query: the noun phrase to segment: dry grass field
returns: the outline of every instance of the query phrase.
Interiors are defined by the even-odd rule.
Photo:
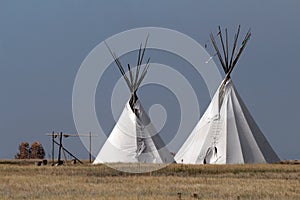
[[[130,174],[114,170],[104,165],[93,166],[88,164],[80,165],[82,164],[63,166],[59,166],[53,167],[49,165],[43,166],[36,166],[29,162],[18,162],[2,161],[0,164],[0,199],[77,199],[161,199],[165,200],[172,199],[268,199],[300,199],[300,165],[283,164],[265,165],[190,165],[172,164],[160,170],[151,173],[137,174]],[[124,165],[124,167],[149,167],[149,165],[140,165],[132,166]]]

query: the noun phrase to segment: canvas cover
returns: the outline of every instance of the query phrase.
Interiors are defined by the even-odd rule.
[[[93,163],[93,164],[104,163],[119,163],[117,162],[126,163],[171,163],[175,162],[173,157],[168,150],[150,120],[139,101],[138,99],[134,106],[135,112],[133,112],[128,101],[120,117],[108,138]]]
[[[218,89],[206,111],[198,123],[176,155],[175,159],[177,163],[196,164],[232,164],[255,163],[272,163],[280,161],[278,157],[256,124],[236,90],[231,79],[223,86],[223,91],[220,91],[221,85]]]

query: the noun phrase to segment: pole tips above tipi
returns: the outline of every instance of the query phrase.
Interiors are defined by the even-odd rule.
[[[130,64],[127,64],[128,69],[129,73],[129,77],[128,74],[127,76],[125,70],[115,52],[114,53],[105,41],[105,43],[110,52],[113,57],[115,62],[123,77],[130,91],[131,95],[130,104],[132,108],[134,104],[135,104],[138,98],[137,97],[136,92],[138,89],[145,76],[150,65],[150,58],[147,59],[146,64],[144,64],[143,69],[142,68],[144,55],[145,55],[145,52],[149,37],[149,34],[148,34],[145,41],[144,45],[143,47],[143,43],[140,44],[140,48],[139,49],[137,62],[135,71],[133,68]],[[142,70],[142,72],[141,73],[141,68]]]
[[[217,37],[219,38],[220,44],[218,45],[214,36],[213,33],[210,33],[210,37],[212,44],[224,71],[226,75],[224,79],[224,85],[230,77],[230,75],[238,60],[245,47],[251,36],[251,32],[250,29],[249,29],[244,38],[238,50],[238,47],[237,49],[238,44],[238,40],[240,32],[240,25],[239,25],[236,32],[234,36],[232,47],[229,47],[228,34],[227,28],[225,28],[225,42],[224,40],[223,33],[221,28],[219,25],[218,30]],[[221,48],[218,47],[221,46]]]

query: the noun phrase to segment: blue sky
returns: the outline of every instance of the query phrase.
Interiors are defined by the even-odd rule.
[[[217,30],[217,26],[227,27],[232,33],[240,23],[244,32],[250,27],[252,31],[252,36],[232,76],[239,93],[261,129],[281,159],[299,159],[300,155],[299,143],[300,139],[299,128],[300,117],[298,113],[300,98],[298,81],[300,72],[299,64],[300,28],[300,2],[296,0],[252,1],[172,1],[97,1],[70,0],[66,1],[20,1],[0,0],[0,90],[1,94],[0,107],[0,132],[1,136],[0,147],[0,158],[13,158],[20,142],[25,141],[31,142],[38,140],[44,145],[48,155],[51,151],[50,139],[44,134],[53,130],[71,133],[76,133],[72,115],[72,90],[77,71],[87,54],[97,45],[110,36],[129,29],[148,26],[170,28],[181,32],[191,37],[203,45],[207,41],[209,32]],[[87,158],[87,154],[78,139],[68,138],[65,144],[75,154],[82,158]],[[204,105],[209,103],[208,97],[203,97]],[[169,56],[157,61],[164,63]],[[115,76],[116,71],[112,71],[108,76]],[[110,121],[107,126],[112,127],[114,122]],[[97,111],[101,113],[101,105]],[[208,93],[203,91],[204,96]]]

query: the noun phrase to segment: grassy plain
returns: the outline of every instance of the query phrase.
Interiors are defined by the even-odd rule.
[[[160,170],[149,173],[137,174],[132,174],[118,171],[103,165],[96,165],[82,164],[63,166],[59,166],[53,167],[49,165],[43,166],[35,166],[33,163],[9,162],[4,161],[0,163],[0,199],[73,199],[156,199],[160,200],[179,199],[256,199],[300,199],[300,165],[281,164],[247,165],[190,165],[172,164]],[[149,165],[144,165],[132,166],[124,165],[124,167],[149,167]]]

